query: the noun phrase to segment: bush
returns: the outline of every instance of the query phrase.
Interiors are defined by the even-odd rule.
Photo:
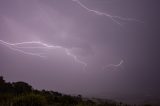
[[[18,96],[13,99],[12,106],[46,106],[47,104],[45,97],[42,96],[37,94],[34,94],[30,93],[32,94],[21,95],[23,96]]]

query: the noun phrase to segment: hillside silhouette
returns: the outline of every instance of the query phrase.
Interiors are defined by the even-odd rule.
[[[80,95],[74,96],[68,95],[53,91],[41,90],[37,90],[32,87],[32,86],[25,82],[22,82],[22,81],[10,83],[5,81],[1,75],[0,77],[0,106],[135,106],[137,105],[133,105],[125,104],[121,102],[116,102],[111,100],[107,100],[94,98],[85,98]],[[152,105],[146,104],[142,106],[150,106]]]

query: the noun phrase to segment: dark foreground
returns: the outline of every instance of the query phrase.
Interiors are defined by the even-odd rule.
[[[120,102],[117,102],[109,100],[105,100],[93,98],[85,98],[80,95],[74,96],[64,94],[58,93],[60,92],[42,90],[42,91],[34,89],[28,84],[24,82],[12,82],[14,83],[6,82],[7,81],[3,80],[3,77],[0,77],[0,106],[137,106],[135,105],[131,105]],[[139,105],[142,106],[152,106],[149,104],[145,104],[143,105]]]

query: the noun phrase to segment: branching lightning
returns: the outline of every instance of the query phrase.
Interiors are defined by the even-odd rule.
[[[104,16],[110,19],[117,24],[122,25],[119,21],[121,20],[122,21],[132,21],[136,22],[145,23],[141,21],[136,19],[130,18],[126,18],[118,16],[113,15],[103,12],[102,12],[88,8],[86,5],[81,2],[79,1],[81,0],[73,0],[71,1],[75,2],[84,9],[88,11],[89,12],[95,13],[95,14],[100,16]],[[116,68],[122,65],[124,61],[122,60],[118,63],[120,64],[111,64],[107,65],[101,69],[112,68],[110,67],[115,68]]]
[[[89,8],[81,2],[78,0],[73,0],[71,1],[75,2],[80,6],[89,12],[91,12],[95,13],[95,14],[100,16],[104,16],[111,19],[112,21],[120,25],[122,25],[119,21],[119,20],[126,21],[133,21],[143,23],[145,23],[141,21],[136,19],[130,18],[126,18],[118,16],[113,15],[106,13],[95,10]]]
[[[69,56],[74,59],[75,62],[84,65],[82,66],[87,66],[87,63],[86,63],[78,58],[76,55],[71,52],[71,50],[65,47],[57,45],[52,45],[39,41],[19,42],[21,43],[11,43],[1,40],[0,39],[0,44],[1,44],[11,49],[12,50],[28,55],[30,55],[42,57],[46,57],[45,52],[41,52],[35,51],[37,52],[27,51],[30,49],[36,50],[38,49],[42,50],[57,49],[63,49],[66,55]],[[104,16],[110,19],[117,24],[122,25],[120,21],[132,21],[136,22],[145,23],[141,21],[136,19],[130,18],[126,18],[119,16],[112,15],[107,13],[103,12],[88,8],[86,5],[81,2],[79,1],[81,0],[71,0],[74,2],[79,5],[79,6],[87,11],[95,14],[99,16]],[[120,67],[123,63],[125,61],[121,60],[118,64],[110,64],[103,67],[103,69],[112,68],[116,68]]]
[[[111,64],[107,65],[101,69],[104,69],[102,70],[109,68],[116,68],[121,66],[124,62],[124,60],[122,60],[117,64]]]
[[[85,66],[86,66],[88,65],[84,62],[78,59],[78,57],[72,53],[71,52],[70,50],[64,47],[55,45],[51,45],[38,41],[23,42],[19,43],[12,43],[6,42],[2,40],[0,40],[0,44],[4,45],[15,51],[19,52],[24,54],[37,56],[41,57],[45,57],[44,54],[46,53],[40,53],[42,52],[38,53],[34,53],[23,50],[21,49],[29,49],[27,48],[32,49],[63,49],[65,52],[65,54],[73,58],[75,62],[79,63]],[[32,46],[34,45],[39,45],[37,46]]]

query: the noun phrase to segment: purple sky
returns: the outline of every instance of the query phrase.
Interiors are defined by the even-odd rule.
[[[160,99],[160,84],[159,86],[160,78],[160,61],[159,57],[160,51],[159,44],[159,27],[160,19],[159,8],[160,2],[157,0],[78,0],[0,0],[0,75],[3,75],[7,81],[24,81],[29,83],[35,88],[53,90],[69,94],[80,94],[91,97],[92,96],[120,100],[130,102],[136,102],[155,99]],[[42,57],[36,55],[40,53],[44,53]],[[54,47],[58,45],[58,49]]]

